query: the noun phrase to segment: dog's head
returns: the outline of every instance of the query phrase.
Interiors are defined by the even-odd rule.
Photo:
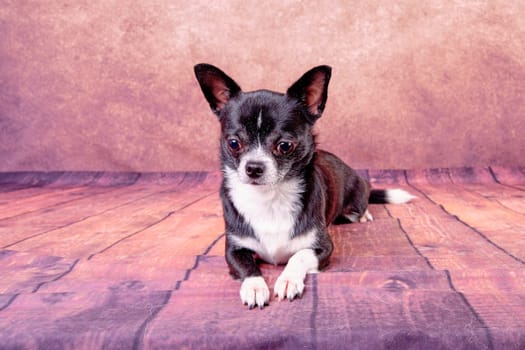
[[[221,124],[221,158],[224,171],[230,176],[237,176],[240,183],[258,185],[274,185],[300,174],[311,161],[315,148],[312,126],[323,112],[327,98],[327,89],[331,74],[331,68],[327,66],[318,66],[307,72],[283,94],[264,90],[249,92],[243,92],[237,83],[218,68],[207,64],[195,65],[195,73],[204,95],[212,110],[218,117]]]

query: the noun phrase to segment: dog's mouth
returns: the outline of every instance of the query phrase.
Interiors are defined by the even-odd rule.
[[[251,179],[245,183],[255,186],[263,186],[270,185],[270,184],[263,180],[257,179]]]
[[[243,178],[245,179],[241,179],[241,183],[242,182],[246,184],[259,187],[270,186],[276,184],[272,182],[267,180],[268,179],[249,179]]]

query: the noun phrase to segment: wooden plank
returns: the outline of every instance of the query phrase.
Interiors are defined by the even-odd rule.
[[[29,189],[24,191],[31,191],[31,194],[27,196],[12,196],[20,191],[4,193],[0,198],[0,220],[14,217],[25,214],[29,214],[36,211],[61,205],[73,202],[80,199],[85,198],[114,190],[112,188],[92,187],[78,187],[76,188],[53,189],[47,188]]]
[[[406,171],[406,175],[409,183],[412,184],[448,184],[452,182],[450,176],[450,172],[448,168],[438,168],[434,169],[422,169],[410,170]]]
[[[486,293],[479,293],[465,293],[469,303],[482,319],[492,336],[493,349],[513,349],[520,350],[525,347],[525,332],[523,326],[525,323],[525,299],[522,293],[518,294],[514,293],[503,293],[499,292],[494,294]]]
[[[522,191],[513,186],[503,185],[499,183],[495,174],[488,168],[463,168],[461,169],[451,169],[450,172],[452,183],[462,185],[451,187],[456,191],[467,191],[474,192],[492,201],[497,203],[506,208],[521,214],[525,214],[525,191]],[[463,192],[457,192],[460,194]]]
[[[32,198],[43,194],[54,193],[58,193],[72,189],[79,188],[93,188],[102,186],[95,186],[98,179],[102,177],[104,173],[96,172],[65,172],[51,181],[43,182],[39,180],[39,177],[47,177],[46,173],[0,173],[0,203],[4,203],[8,201],[15,201]],[[19,187],[18,190],[3,191],[1,189],[12,186]]]
[[[187,174],[179,185],[170,174],[99,174],[97,181],[86,187],[88,192],[108,185],[109,192],[60,204],[59,198],[66,198],[79,187],[68,187],[74,179],[73,174],[65,173],[42,187],[0,194],[0,213],[11,206],[1,200],[20,192],[10,203],[25,203],[36,211],[0,221],[0,240],[10,241],[16,235],[28,239],[0,252],[0,345],[9,348],[47,348],[57,345],[73,348],[242,347],[329,347],[339,343],[347,347],[400,348],[486,348],[519,349],[525,347],[525,268],[505,247],[521,244],[523,214],[519,187],[498,184],[488,169],[433,169],[413,172],[396,171],[366,172],[377,186],[422,190],[414,202],[402,205],[373,205],[369,208],[376,219],[373,223],[332,226],[328,228],[336,246],[329,267],[319,274],[307,276],[305,293],[302,300],[277,302],[274,297],[266,310],[246,310],[239,300],[240,283],[229,276],[224,256],[224,225],[217,191],[220,175]],[[272,288],[284,266],[262,265],[263,274]]]
[[[498,348],[518,349],[522,341],[523,329],[518,325],[524,321],[522,314],[524,303],[518,304],[516,298],[523,295],[523,270],[457,270],[467,281],[469,294],[467,300],[450,285],[445,272],[428,270],[422,271],[372,271],[336,273],[324,272],[316,275],[314,285],[311,276],[307,276],[305,293],[300,302],[291,303],[271,301],[268,319],[279,319],[283,326],[299,316],[310,321],[305,327],[318,333],[345,339],[341,343],[359,346],[369,345],[362,337],[373,332],[378,348],[384,342],[399,341],[396,348],[406,348],[402,341],[419,344],[425,349],[436,341],[443,346],[451,334],[455,334],[454,347],[463,342],[476,347],[494,345]],[[239,282],[229,282],[228,276],[219,269],[208,266],[207,261],[215,265],[214,259],[202,262],[201,267],[172,298],[169,303],[147,329],[145,338],[147,347],[167,346],[206,346],[215,341],[228,345],[233,341],[259,344],[269,341],[267,337],[249,332],[256,326],[265,327],[267,314],[255,313],[241,313],[234,311],[239,303],[238,294]],[[183,331],[174,321],[181,322],[197,332],[207,329],[225,336],[203,340],[191,335],[187,337],[181,336]],[[282,268],[270,266],[262,271],[271,287]],[[248,329],[240,326],[239,333],[232,333],[230,326],[238,316],[245,321],[236,324],[249,324]],[[499,292],[501,301],[511,301],[499,317],[499,301],[493,299],[494,292]],[[499,324],[488,318],[489,323],[475,314],[480,311],[493,315]],[[286,327],[282,328],[278,326],[274,330],[273,338],[278,338],[286,333]],[[189,311],[183,304],[186,297],[196,301],[195,306]],[[310,333],[304,333],[307,339],[328,344],[328,340],[318,336],[312,339]],[[212,319],[218,322],[195,323],[195,319]],[[166,336],[163,330],[168,328],[173,332]],[[476,307],[473,312],[470,304],[471,298]],[[204,287],[212,283],[217,289]],[[510,327],[501,328],[504,323]],[[512,322],[507,321],[514,316]],[[462,292],[466,291],[456,286]]]
[[[416,187],[424,192],[436,203],[443,206],[448,213],[457,217],[463,222],[479,231],[491,241],[495,244],[514,256],[525,261],[525,215],[505,207],[499,203],[482,196],[475,192],[466,190],[460,185],[449,185],[443,188],[430,185],[421,185]],[[509,230],[513,232],[512,236],[508,235]]]
[[[191,177],[186,178],[181,184],[172,186],[137,184],[132,186],[118,187],[109,192],[105,192],[69,203],[62,204],[24,215],[9,219],[0,220],[0,247],[8,248],[15,244],[56,230],[65,229],[70,226],[90,219],[99,215],[103,215],[110,211],[114,212],[123,206],[131,206],[136,200],[152,201],[155,194],[162,193],[165,197],[170,195],[174,197],[186,186],[196,186],[203,181],[204,177]],[[208,181],[201,186],[209,186],[210,190],[217,185],[212,181]]]
[[[0,193],[0,219],[11,217],[67,203],[81,198],[112,191],[117,187],[145,184],[154,188],[160,185],[169,185],[178,186],[188,174],[180,173],[168,174],[158,173],[146,174],[79,172],[62,173],[51,182],[47,181],[44,185],[26,188],[21,190]],[[38,175],[45,178],[47,173],[37,173],[28,179],[25,173],[10,176],[11,181],[22,183],[39,183]]]
[[[71,291],[85,286],[98,287],[108,286],[117,282],[135,281],[148,288],[167,289],[173,288],[177,280],[182,279],[184,273],[194,265],[196,257],[206,253],[217,244],[216,239],[221,237],[224,230],[224,224],[221,216],[215,214],[221,210],[218,198],[215,193],[196,204],[187,207],[175,213],[165,220],[149,227],[144,230],[113,245],[106,246],[87,259],[83,259],[73,271],[59,281],[45,286],[42,290],[46,292]],[[224,271],[228,269],[224,263]]]
[[[452,168],[448,169],[449,175],[452,182],[458,184],[495,184],[496,181],[492,173],[489,168],[481,168],[465,167],[460,168]]]
[[[454,183],[459,184],[492,184],[496,183],[519,184],[525,184],[525,175],[519,168],[499,168],[497,167],[483,168],[461,167],[463,168],[446,168],[424,169],[405,170],[405,179],[414,184],[432,184],[434,185]],[[406,180],[399,183],[406,183]]]
[[[194,191],[191,195],[187,193],[178,196],[177,200],[182,200],[183,205],[165,220],[152,225],[114,246],[109,247],[105,250],[97,253],[98,259],[104,255],[115,257],[134,255],[173,256],[182,255],[197,255],[202,253],[208,245],[224,232],[224,222],[221,215],[222,211],[218,194],[215,190],[204,189],[200,191]],[[194,204],[195,199],[199,199],[203,195],[205,196]],[[185,206],[186,202],[192,205]],[[162,198],[156,197],[156,201]]]
[[[438,172],[413,172],[408,175],[410,183],[434,201],[430,202],[421,195],[419,200],[406,206],[387,206],[393,215],[400,218],[403,225],[416,245],[436,268],[451,270],[451,281],[456,289],[464,294],[465,299],[480,316],[490,330],[493,345],[499,348],[519,348],[523,334],[520,327],[525,321],[525,303],[523,303],[523,265],[508,254],[489,243],[485,237],[497,238],[497,243],[509,248],[523,233],[521,227],[523,218],[517,206],[507,207],[492,199],[511,198],[516,195],[516,190],[496,184],[486,175],[480,177],[479,172],[473,172],[468,176],[448,171]],[[503,228],[500,232],[483,231],[482,235],[462,222],[468,219],[473,226],[480,225],[486,230],[491,227]],[[475,178],[481,185],[469,183],[468,178]],[[500,305],[506,305],[504,313]],[[439,209],[442,204],[447,211]],[[502,324],[507,325],[505,329],[500,328]],[[511,321],[507,315],[514,315]],[[418,178],[414,182],[412,176]],[[512,251],[518,253],[519,248]],[[460,217],[460,222],[454,216]]]
[[[35,187],[40,187],[48,185],[56,181],[65,173],[63,172],[0,172],[0,187],[11,185],[28,186]]]
[[[195,256],[189,255],[185,256],[162,257],[150,256],[134,256],[125,258],[105,259],[80,259],[72,271],[58,280],[44,284],[38,288],[38,293],[82,293],[86,291],[106,291],[118,285],[134,285],[136,289],[145,291],[166,290],[173,290],[178,280],[182,280],[187,272],[195,263]]]
[[[424,270],[429,268],[428,264],[420,256],[412,255],[398,255],[392,254],[390,255],[366,256],[361,255],[349,256],[332,256],[329,265],[325,270],[329,272],[344,272],[367,271],[407,271]]]
[[[448,185],[444,187],[418,184],[416,189],[423,190],[418,199],[405,205],[391,205],[387,206],[393,217],[399,218],[402,226],[412,241],[414,245],[430,262],[437,269],[450,269],[490,268],[496,265],[507,267],[512,269],[521,268],[521,263],[505,252],[497,249],[488,242],[486,238],[451,215],[446,212],[438,205],[423,196],[431,194],[426,192],[432,190],[435,195],[447,191]]]
[[[497,181],[503,184],[510,185],[518,189],[525,190],[525,167],[503,167],[493,166],[489,169],[491,169]]]
[[[369,180],[374,187],[385,187],[402,185],[406,184],[406,176],[404,170],[369,170],[368,173]]]
[[[353,256],[386,256],[393,255],[414,256],[418,255],[415,249],[411,245],[400,228],[396,219],[389,218],[387,219],[379,219],[369,223],[341,225],[331,226],[329,230],[334,244],[333,256],[342,256],[346,257]]]
[[[492,295],[505,294],[525,294],[525,269],[505,269],[496,265],[493,268],[489,269],[451,270],[450,273],[456,289],[461,292],[468,293],[478,293],[476,294],[486,293]],[[525,307],[525,303],[522,305]]]
[[[9,307],[3,310],[0,319],[0,340],[3,348],[10,349],[50,349],[58,346],[73,349],[132,349],[135,341],[134,335],[145,321],[154,314],[162,307],[170,295],[170,291],[146,291],[138,289],[132,284],[115,285],[111,290],[89,290],[83,293],[60,293],[22,294],[15,298]]]
[[[488,200],[498,204],[502,207],[513,212],[524,215],[525,213],[525,192],[519,191],[513,188],[496,184],[492,185],[484,184],[462,184],[460,190],[472,192]]]
[[[140,198],[150,196],[160,189],[143,186],[130,188],[117,188],[107,192],[105,191],[95,196],[86,197],[74,202],[59,204],[53,207],[45,208],[16,217],[0,220],[0,246],[7,248],[19,241],[33,237],[58,228],[70,225],[124,204],[128,203]]]
[[[29,173],[0,173],[0,202],[10,200],[19,200],[37,196],[44,194],[66,191],[77,188],[82,188],[88,190],[94,190],[101,187],[107,190],[117,187],[124,187],[136,184],[159,185],[179,185],[184,178],[198,178],[203,176],[203,173],[183,173],[179,172],[173,173],[140,173],[100,172],[75,172],[53,173],[52,182],[49,178],[49,173],[31,172]],[[217,177],[218,173],[211,173],[207,175],[210,178]],[[2,188],[10,187],[9,191],[2,191]],[[18,187],[18,191],[13,189]]]
[[[121,172],[22,172],[4,173],[0,172],[0,195],[6,195],[8,191],[10,196],[19,197],[21,198],[42,193],[53,188],[66,188],[86,186],[99,186],[110,187],[128,186],[133,184],[143,175],[139,173]],[[177,173],[176,177],[184,174]]]
[[[443,271],[428,269],[420,270],[393,270],[351,271],[337,272],[329,270],[315,274],[318,284],[318,288],[327,290],[334,285],[339,287],[364,290],[382,290],[400,292],[411,290],[432,291],[441,291],[450,292],[451,290],[448,280],[447,274]],[[181,287],[180,293],[191,294],[194,290],[202,288],[199,286],[211,283],[216,283],[226,286],[225,288],[240,287],[240,281],[236,281],[231,279],[226,270],[221,270],[225,264],[216,257],[208,257],[201,261],[201,268],[193,274],[191,279],[184,283],[183,289]],[[264,265],[263,274],[268,284],[273,286],[285,266],[278,266]],[[311,279],[310,275],[306,278]]]
[[[468,302],[481,318],[493,334],[495,347],[504,349],[519,348],[515,346],[523,340],[523,324],[525,324],[525,269],[516,270],[504,269],[496,265],[491,269],[450,270],[451,280],[456,290],[463,294]]]
[[[223,236],[213,246],[208,253],[211,256],[219,256],[223,258],[224,257],[225,247],[225,236]],[[223,225],[224,227],[224,222]]]
[[[488,343],[486,330],[458,293],[450,289],[445,272],[429,270],[409,272],[382,271],[374,272],[338,273],[328,272],[307,276],[305,292],[301,300],[291,303],[287,301],[279,302],[272,298],[269,307],[263,311],[242,311],[238,294],[239,282],[232,281],[225,272],[207,273],[216,269],[207,265],[214,261],[202,261],[201,268],[192,275],[172,297],[153,320],[147,324],[144,333],[144,348],[173,347],[208,348],[215,344],[223,348],[240,347],[257,344],[274,348],[276,339],[282,347],[320,347],[336,344],[351,348],[369,347],[376,348],[399,341],[397,348],[406,348],[409,343],[416,348],[430,346],[436,341],[444,347],[453,347],[467,342],[470,336],[475,335],[474,345],[482,347]],[[271,287],[281,269],[272,267],[263,273]],[[188,308],[187,299],[193,300],[192,306]],[[197,336],[207,332],[207,337]],[[450,327],[458,331],[452,333]],[[470,328],[465,331],[467,324]]]
[[[0,202],[3,205],[7,204],[8,201],[12,202],[26,199],[30,199],[37,196],[54,192],[59,193],[63,190],[69,190],[73,188],[77,188],[82,186],[73,186],[61,188],[39,187],[24,187],[17,190],[5,191],[1,191],[2,188],[5,188],[10,185],[0,185]]]
[[[0,250],[0,274],[2,277],[0,280],[0,294],[14,294],[26,292],[32,293],[42,284],[58,278],[69,271],[74,265],[76,261],[72,259],[66,259],[55,256],[44,256],[28,253],[4,250]]]
[[[57,225],[43,234],[19,242],[11,246],[10,249],[29,250],[42,254],[57,255],[76,258],[87,257],[101,250],[126,237],[142,231],[167,219],[175,212],[205,197],[216,193],[216,184],[203,184],[199,186],[188,183],[191,189],[182,193],[177,189],[166,188],[160,192],[151,193],[151,189],[145,189],[147,195],[135,196],[131,200],[126,195],[126,202],[121,203],[121,199],[103,212],[92,215],[80,221],[71,223],[63,227]],[[89,201],[87,205],[92,205],[93,201]]]

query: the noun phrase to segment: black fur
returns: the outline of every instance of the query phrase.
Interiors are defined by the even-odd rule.
[[[301,209],[295,220],[290,240],[314,229],[317,234],[315,241],[310,248],[314,250],[321,269],[327,265],[333,249],[332,241],[327,230],[328,225],[350,215],[360,217],[365,214],[369,200],[385,203],[387,193],[378,189],[371,192],[369,183],[333,154],[316,149],[315,138],[312,132],[313,124],[320,118],[326,104],[331,68],[327,66],[316,67],[307,72],[288,89],[286,94],[263,90],[245,93],[234,81],[218,68],[207,64],[195,65],[195,73],[204,95],[213,111],[218,117],[221,124],[220,155],[223,169],[239,169],[243,154],[257,145],[272,154],[277,169],[283,173],[278,181],[299,180],[304,184],[304,191],[299,193]],[[222,200],[226,232],[226,249],[225,256],[232,275],[236,278],[244,279],[248,277],[261,276],[254,252],[235,244],[235,237],[249,237],[257,239],[253,229],[232,201],[229,187],[223,178],[220,194]],[[294,146],[293,151],[288,154],[279,151],[279,143],[283,140],[290,141]],[[235,149],[231,146],[232,139],[240,147]],[[257,186],[261,180],[255,178],[252,185]]]

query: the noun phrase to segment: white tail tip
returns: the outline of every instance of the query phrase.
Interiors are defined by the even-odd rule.
[[[400,189],[390,189],[386,190],[386,199],[388,203],[395,204],[400,204],[408,202],[417,197],[404,190]]]

